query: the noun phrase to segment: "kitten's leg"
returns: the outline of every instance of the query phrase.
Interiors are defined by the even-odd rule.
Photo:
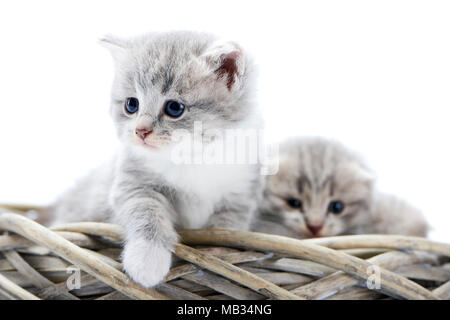
[[[209,229],[219,229],[238,230],[245,231],[249,230],[258,206],[257,205],[261,200],[264,183],[264,179],[259,173],[259,167],[253,167],[248,170],[254,170],[254,175],[250,182],[247,192],[232,193],[228,195],[217,205],[214,213],[208,221],[205,227]]]
[[[256,202],[243,196],[241,197],[233,197],[233,199],[228,199],[224,200],[215,212],[210,218],[205,228],[210,229],[218,229],[239,230],[244,231],[249,230],[251,221],[256,208]]]
[[[128,190],[120,190],[114,200],[115,221],[125,227],[126,238],[122,257],[124,269],[131,278],[138,283],[146,287],[151,287],[157,284],[164,279],[170,268],[171,264],[171,253],[178,239],[171,220],[175,217],[173,208],[171,204],[163,194],[153,190],[148,190],[147,187],[136,188]]]

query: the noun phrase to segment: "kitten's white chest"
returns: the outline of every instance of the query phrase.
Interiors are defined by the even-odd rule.
[[[178,221],[181,227],[193,229],[202,228],[206,223],[220,201],[228,194],[232,192],[244,192],[249,186],[249,179],[251,172],[248,166],[244,165],[208,165],[173,165],[168,168],[159,168],[159,172],[163,175],[167,182],[176,188],[179,192],[177,199],[177,210],[180,221]]]
[[[235,164],[174,164],[168,157],[155,155],[157,156],[147,157],[145,162],[149,170],[157,173],[172,187],[176,190],[173,198],[178,216],[178,220],[176,224],[183,228],[196,229],[204,227],[208,220],[215,211],[223,198],[232,193],[241,194],[247,194],[254,175],[254,170],[253,165]],[[142,150],[138,149],[143,155]]]
[[[185,196],[180,202],[179,211],[182,226],[186,228],[202,228],[207,222],[209,218],[214,212],[218,203],[228,194],[235,192],[241,193],[248,187],[249,175],[249,170],[248,166],[240,165],[198,165],[194,166],[183,166],[177,169],[169,179],[176,183]]]

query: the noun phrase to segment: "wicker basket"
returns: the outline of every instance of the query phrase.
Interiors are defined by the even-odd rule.
[[[73,223],[51,230],[26,217],[24,213],[30,207],[11,207],[0,211],[0,231],[5,231],[0,237],[0,299],[227,299],[442,299],[450,299],[450,245],[413,237],[378,235],[347,236],[301,240],[259,233],[216,230],[195,230],[179,231],[183,242],[175,247],[175,264],[164,283],[153,289],[146,289],[131,281],[122,271],[120,261],[122,231],[119,226],[101,223]]]

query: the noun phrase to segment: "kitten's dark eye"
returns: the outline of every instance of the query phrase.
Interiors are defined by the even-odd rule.
[[[298,199],[294,198],[290,198],[286,200],[286,201],[290,207],[295,208],[301,209],[302,207],[302,202]]]
[[[137,112],[139,108],[139,101],[138,99],[133,97],[130,97],[126,99],[125,106],[125,111],[129,114],[133,114]]]
[[[329,203],[328,211],[334,214],[338,214],[342,212],[344,210],[345,206],[343,202],[339,201],[333,201]]]
[[[185,106],[182,104],[174,100],[170,100],[166,102],[165,108],[164,110],[165,114],[173,118],[177,118],[180,117],[183,113],[185,109]]]

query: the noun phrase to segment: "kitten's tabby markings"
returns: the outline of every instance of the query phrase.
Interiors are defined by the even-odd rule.
[[[360,157],[337,142],[316,138],[293,138],[280,145],[280,162],[278,175],[268,176],[263,200],[260,206],[258,219],[254,221],[253,230],[302,238],[316,236],[329,236],[358,233],[386,233],[425,236],[429,227],[420,213],[402,200],[374,191],[374,176]]]
[[[111,112],[121,144],[115,156],[68,191],[54,206],[54,224],[73,221],[112,221],[125,226],[126,234],[123,256],[124,270],[136,281],[145,286],[152,286],[161,281],[170,268],[171,252],[178,239],[175,227],[190,228],[212,227],[228,229],[248,229],[261,187],[258,164],[233,165],[173,164],[171,151],[185,141],[172,142],[172,135],[178,129],[193,131],[194,123],[200,121],[205,129],[259,128],[259,115],[253,99],[254,69],[250,59],[239,46],[230,42],[219,42],[211,35],[186,32],[155,33],[129,40],[108,37],[102,41],[111,51],[115,61],[116,73],[113,86]],[[209,138],[205,133],[204,142]]]

